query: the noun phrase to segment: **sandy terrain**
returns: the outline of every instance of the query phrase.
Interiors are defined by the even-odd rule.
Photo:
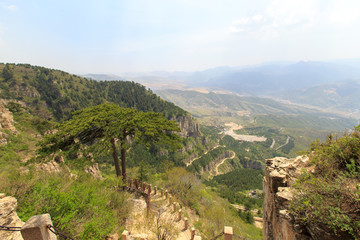
[[[226,128],[222,133],[233,137],[235,139],[240,141],[255,142],[262,142],[267,140],[267,138],[262,136],[248,135],[243,135],[237,134],[233,131],[239,130],[243,128],[242,126],[232,122],[231,123],[227,123],[225,124]]]

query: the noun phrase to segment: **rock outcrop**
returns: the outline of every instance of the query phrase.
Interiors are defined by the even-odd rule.
[[[185,116],[179,116],[171,120],[174,120],[178,122],[179,122],[179,126],[181,131],[180,134],[181,137],[197,137],[201,135],[199,130],[199,126],[197,122],[189,115]]]
[[[13,114],[6,108],[5,109],[4,103],[2,100],[0,103],[0,145],[2,145],[6,144],[8,140],[8,135],[3,131],[6,130],[7,130],[11,132],[12,133],[16,133],[16,130],[14,124]]]
[[[14,197],[6,196],[2,193],[0,193],[0,225],[14,227],[21,227],[25,224],[21,220],[17,215],[16,210],[15,212],[17,205],[17,201]],[[0,239],[3,240],[23,240],[23,239],[20,232],[18,231],[0,231]]]
[[[302,168],[304,167],[309,160],[309,158],[304,156],[300,156],[294,159],[281,158],[279,157],[266,160],[266,164],[265,175],[263,184],[264,198],[263,221],[263,232],[264,240],[298,240],[313,239],[307,232],[296,226],[292,217],[288,211],[289,204],[292,198],[292,192],[290,187],[301,173]]]
[[[289,212],[289,205],[293,197],[294,190],[291,187],[304,170],[311,172],[315,171],[315,167],[308,164],[309,160],[308,156],[299,156],[293,159],[282,158],[280,157],[266,160],[266,164],[265,175],[263,185],[264,198],[263,219],[263,232],[264,240],[324,240],[347,239],[353,239],[347,232],[342,232],[338,231],[336,234],[323,224],[314,222],[305,226],[300,226]]]
[[[101,176],[101,171],[99,169],[98,163],[93,163],[93,165],[85,167],[84,170],[87,173],[91,175],[95,178],[99,179],[99,180],[103,179],[102,174]]]

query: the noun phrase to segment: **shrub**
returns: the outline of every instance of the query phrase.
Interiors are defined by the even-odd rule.
[[[298,222],[304,225],[310,224],[323,225],[324,227],[332,230],[334,234],[342,233],[349,234],[355,239],[359,238],[360,234],[360,193],[359,189],[360,171],[360,125],[351,133],[337,139],[330,135],[324,143],[317,141],[312,143],[309,155],[312,165],[315,165],[315,171],[311,172],[304,172],[302,176],[296,182],[293,187],[297,190],[290,206],[291,213],[293,214]]]

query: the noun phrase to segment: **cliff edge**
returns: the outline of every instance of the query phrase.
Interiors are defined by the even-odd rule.
[[[304,202],[298,200],[299,193],[295,192],[293,184],[304,172],[310,173],[312,175],[318,171],[318,166],[310,163],[308,156],[299,156],[293,159],[282,158],[280,157],[266,160],[265,175],[263,185],[264,197],[263,220],[264,225],[263,230],[263,239],[268,240],[306,240],[310,239],[319,240],[352,239],[357,239],[356,232],[346,231],[338,220],[336,215],[330,215],[333,213],[324,211],[324,213],[330,216],[320,216],[310,221],[300,223],[290,212],[290,202],[293,207]],[[315,213],[321,210],[314,202],[307,200],[307,214]],[[323,200],[320,205],[328,208],[332,206],[331,199],[335,197],[333,196],[327,200]],[[330,226],[324,223],[324,218],[329,217],[334,225]],[[301,196],[307,196],[312,193],[301,190]],[[349,186],[345,186],[348,196],[351,192]],[[324,186],[320,184],[319,188],[323,189]],[[341,203],[342,206],[347,203]],[[356,208],[354,204],[352,209]],[[328,182],[326,187],[329,188]]]
[[[286,239],[291,240],[295,239],[299,240],[312,239],[308,234],[294,224],[294,221],[288,210],[289,204],[293,196],[290,187],[295,181],[309,160],[309,158],[305,156],[299,156],[294,159],[290,159],[279,157],[271,159],[267,159],[266,162],[265,175],[263,185],[264,197],[263,220],[263,232],[264,240]]]

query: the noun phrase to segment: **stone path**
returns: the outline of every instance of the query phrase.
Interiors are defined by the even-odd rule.
[[[152,240],[153,239],[158,239],[158,235],[167,232],[167,239],[185,240],[189,240],[191,236],[190,228],[192,227],[192,223],[197,220],[198,217],[189,209],[181,208],[182,212],[180,222],[178,218],[179,203],[176,204],[176,211],[174,211],[174,203],[170,203],[169,199],[171,196],[167,199],[159,193],[156,195],[151,194],[150,212],[150,216],[146,217],[146,204],[143,197],[130,199],[132,205],[131,213],[125,224],[125,227],[131,234],[132,239],[141,238]],[[184,217],[189,216],[188,230],[184,230]]]

